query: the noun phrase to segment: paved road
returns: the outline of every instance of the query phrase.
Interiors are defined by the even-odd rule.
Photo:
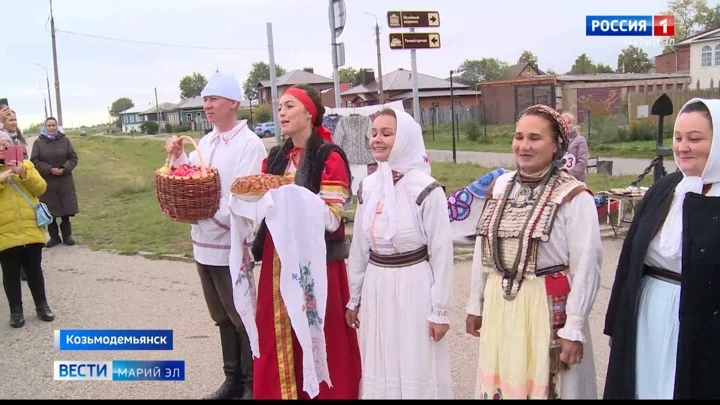
[[[456,156],[458,163],[475,163],[487,166],[505,166],[514,164],[514,156],[510,153],[481,152],[463,151],[457,151]],[[622,158],[615,158],[601,157],[601,160],[608,160],[613,161],[613,175],[638,175],[644,171],[650,163],[650,159]],[[452,161],[452,151],[438,150],[429,150],[428,153],[431,161]],[[668,173],[674,172],[677,167],[671,157],[670,159],[664,159],[664,165]]]
[[[216,388],[222,380],[221,357],[218,332],[208,315],[195,269],[192,264],[168,261],[149,260],[138,256],[124,256],[103,252],[94,252],[79,246],[61,246],[44,251],[44,266],[49,302],[57,317],[54,323],[44,323],[35,317],[29,290],[23,282],[23,293],[27,321],[24,328],[12,329],[9,325],[9,313],[4,292],[0,293],[3,308],[0,313],[0,399],[196,399]],[[113,359],[177,359],[186,361],[186,382],[71,382],[53,381],[53,360],[109,360]],[[53,330],[70,328],[173,329],[175,334],[175,350],[171,352],[59,352],[53,349]],[[456,266],[455,303],[449,337],[452,346],[453,378],[456,398],[472,398],[478,350],[477,340],[464,333],[464,307],[468,294],[470,262],[458,262]],[[602,287],[591,315],[594,351],[596,358],[598,389],[602,391],[608,354],[607,339],[602,333],[602,324],[621,241],[605,240]]]

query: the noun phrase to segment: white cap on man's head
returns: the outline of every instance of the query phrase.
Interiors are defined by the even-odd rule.
[[[224,73],[217,73],[212,77],[211,77],[202,91],[201,94],[203,98],[211,96],[215,96],[222,97],[239,102],[242,102],[242,91],[236,78],[232,75]]]

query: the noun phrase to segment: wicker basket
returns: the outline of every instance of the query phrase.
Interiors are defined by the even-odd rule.
[[[180,136],[190,141],[196,149],[200,164],[201,176],[177,176],[169,174],[171,170],[169,165],[170,155],[166,159],[164,166],[156,171],[155,175],[156,187],[156,195],[163,213],[173,220],[180,221],[196,221],[213,217],[219,208],[221,190],[219,174],[216,168],[207,167],[195,141],[190,136]]]

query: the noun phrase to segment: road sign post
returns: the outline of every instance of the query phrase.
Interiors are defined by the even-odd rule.
[[[426,33],[421,33],[415,32],[415,28],[436,28],[440,26],[440,17],[438,12],[434,11],[389,11],[387,14],[388,26],[391,28],[408,28],[410,33],[391,33],[389,37],[389,45],[391,49],[398,50],[411,50],[411,57],[413,97],[413,113],[415,121],[421,124],[418,82],[416,49],[437,49],[441,47],[440,34],[436,32]]]

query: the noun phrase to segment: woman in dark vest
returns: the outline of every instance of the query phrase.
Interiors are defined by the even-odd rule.
[[[345,324],[344,313],[349,300],[349,284],[344,260],[348,257],[349,245],[346,240],[342,218],[343,207],[350,197],[350,172],[347,159],[342,149],[333,144],[328,130],[322,126],[324,111],[320,96],[314,89],[301,85],[286,90],[280,99],[278,115],[284,135],[289,136],[283,145],[273,147],[263,165],[263,172],[294,178],[295,184],[306,188],[319,195],[326,204],[325,223],[327,251],[327,304],[324,324],[328,369],[332,384],[330,388],[324,381],[320,385],[319,395],[312,399],[358,399],[361,374],[360,354],[356,331]],[[260,357],[254,360],[253,399],[309,399],[303,388],[302,350],[291,327],[287,311],[276,312],[276,301],[280,295],[279,283],[273,283],[280,271],[272,236],[263,221],[254,241],[253,254],[256,261],[263,261],[258,284],[256,321],[260,346]]]
[[[47,247],[53,247],[62,243],[69,245],[74,245],[75,241],[72,235],[70,217],[76,215],[79,211],[77,197],[72,173],[78,162],[78,157],[70,141],[59,129],[55,118],[49,117],[45,121],[39,138],[34,142],[31,156],[31,160],[47,183],[47,190],[40,198],[48,207],[53,217],[53,222],[47,227],[50,239],[47,243]],[[57,218],[63,219],[58,228]],[[63,235],[60,240],[60,231]]]
[[[720,249],[720,143],[713,140],[720,135],[720,100],[705,100],[695,98],[684,105],[675,121],[673,151],[678,171],[663,178],[649,189],[631,225],[620,256],[605,322],[604,333],[610,337],[611,349],[604,395],[604,399],[701,399],[720,398]]]

